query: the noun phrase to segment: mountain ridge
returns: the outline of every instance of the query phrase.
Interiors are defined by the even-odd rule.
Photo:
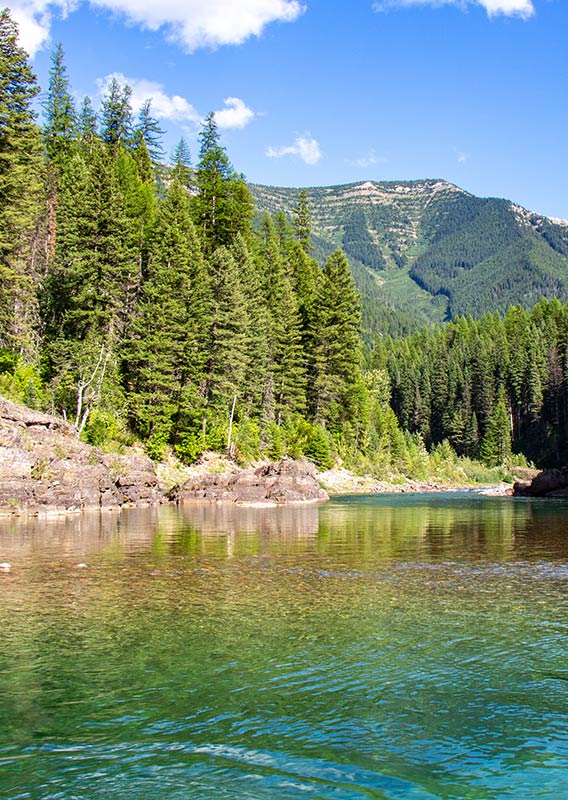
[[[442,321],[469,314],[477,318],[487,311],[505,311],[509,305],[520,304],[529,308],[543,296],[568,300],[568,221],[554,219],[502,198],[481,198],[440,177],[406,181],[363,181],[329,186],[305,188],[312,214],[314,256],[321,262],[338,246],[347,254],[362,300],[365,331],[368,339],[379,332],[406,332],[422,324]],[[301,188],[249,184],[259,211],[293,213]]]

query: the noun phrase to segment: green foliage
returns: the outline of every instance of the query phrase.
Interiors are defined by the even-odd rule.
[[[252,198],[243,178],[235,173],[230,163],[225,150],[220,143],[220,139],[214,114],[210,113],[207,117],[200,135],[200,150],[196,173],[197,193],[193,199],[193,213],[196,226],[200,233],[206,254],[211,255],[219,246],[228,246],[238,233],[247,235],[253,215],[253,207]]]
[[[41,265],[41,243],[38,239],[38,226],[41,212],[43,167],[41,160],[41,137],[34,120],[33,101],[39,90],[25,52],[17,43],[17,28],[7,10],[0,10],[0,346],[27,353],[30,358],[34,355],[34,330],[37,323],[37,287]]]
[[[174,447],[174,451],[177,457],[183,462],[187,464],[192,464],[199,458],[204,448],[201,433],[194,430],[184,432],[180,435],[177,442]]]
[[[155,461],[161,461],[165,460],[168,450],[169,432],[166,427],[160,427],[156,426],[149,437],[146,441],[144,447],[145,452],[148,457]]]
[[[90,414],[82,435],[82,438],[89,444],[96,446],[100,446],[112,440],[117,441],[123,436],[124,430],[116,414],[98,409],[93,409]]]
[[[258,459],[261,457],[261,438],[259,424],[247,417],[245,417],[234,426],[233,436],[233,440],[235,444],[237,457],[241,462],[245,464]]]
[[[324,429],[318,425],[312,425],[306,439],[303,455],[310,459],[321,469],[329,469],[333,464],[333,460],[331,456],[331,449],[328,435]]]
[[[16,403],[20,403],[34,409],[45,411],[49,404],[50,396],[44,385],[40,372],[37,365],[29,363],[7,351],[2,351],[0,355],[0,394]]]

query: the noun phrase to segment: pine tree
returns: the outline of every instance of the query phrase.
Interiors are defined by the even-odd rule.
[[[206,254],[211,255],[219,246],[229,246],[239,232],[248,239],[253,215],[253,205],[250,193],[243,178],[236,175],[230,163],[225,150],[220,143],[220,139],[214,113],[209,113],[199,137],[201,142],[196,175],[196,183],[198,192],[193,202],[194,220],[203,242]]]
[[[244,380],[244,410],[249,416],[260,417],[264,424],[274,417],[273,387],[269,359],[271,349],[270,336],[270,314],[266,304],[263,280],[257,262],[253,259],[248,244],[239,233],[231,246],[231,252],[237,265],[240,281],[245,295],[249,324],[246,334],[247,368]]]
[[[152,103],[151,99],[147,99],[143,104],[139,112],[137,124],[135,130],[135,144],[142,140],[145,145],[150,158],[153,163],[158,163],[163,159],[164,153],[161,139],[165,133],[161,128],[157,119],[153,116],[151,107]]]
[[[37,308],[35,291],[41,270],[38,230],[42,187],[41,141],[39,130],[36,125],[32,102],[39,90],[25,52],[17,43],[17,27],[5,8],[0,13],[0,345],[31,355],[35,346],[34,335]]]
[[[496,405],[487,425],[487,429],[480,448],[480,456],[483,462],[491,466],[496,466],[504,463],[511,454],[511,437],[510,418],[507,410],[505,397],[502,395]]]
[[[43,104],[45,117],[44,134],[48,164],[47,175],[47,258],[50,263],[55,256],[57,225],[58,184],[66,164],[69,160],[76,132],[77,122],[66,67],[64,63],[64,53],[62,45],[58,44],[52,54],[48,92]]]
[[[228,411],[232,398],[236,395],[239,400],[245,393],[244,380],[247,370],[247,333],[249,322],[246,298],[239,276],[237,263],[228,249],[221,247],[216,250],[210,260],[209,269],[212,301],[211,324],[207,349],[206,376],[204,390],[205,401],[208,408],[222,414]]]
[[[191,218],[187,193],[178,181],[173,181],[162,205],[152,238],[148,267],[148,273],[131,327],[132,334],[125,347],[126,362],[125,367],[126,381],[130,385],[129,402],[130,416],[137,430],[144,436],[165,435],[175,445],[184,434],[200,425],[201,388],[203,384],[209,319],[209,292],[206,270]]]
[[[97,132],[97,117],[92,105],[91,98],[87,96],[82,100],[77,122],[77,126],[79,139],[82,145],[90,152]]]
[[[328,259],[322,274],[315,302],[314,345],[312,366],[314,378],[311,391],[311,408],[314,419],[325,427],[330,421],[337,425],[355,417],[357,387],[360,381],[360,362],[361,358],[359,333],[361,320],[359,299],[356,293],[346,257],[339,249]]]
[[[297,300],[286,276],[279,283],[273,299],[271,311],[271,352],[275,416],[276,423],[281,425],[286,415],[304,412],[306,404],[305,358],[302,343],[302,323]]]
[[[63,47],[59,42],[52,54],[47,95],[43,103],[45,117],[44,134],[48,159],[52,162],[62,162],[68,154],[76,133],[77,123],[76,115],[65,64]]]
[[[172,178],[180,183],[183,187],[190,188],[192,184],[191,157],[189,147],[185,139],[182,137],[177,144],[173,153],[173,159]]]
[[[116,78],[112,78],[108,86],[101,105],[101,137],[111,148],[115,155],[118,151],[119,145],[129,146],[132,140],[133,127],[131,102],[132,90],[129,86],[121,87]]]

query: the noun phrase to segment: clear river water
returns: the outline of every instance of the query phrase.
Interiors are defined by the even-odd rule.
[[[326,505],[269,509],[197,507],[133,510],[47,520],[0,519],[0,560],[12,563],[11,572],[0,573],[0,799],[19,800],[334,800],[469,798],[474,800],[568,798],[568,504],[563,502],[439,494],[335,498]]]

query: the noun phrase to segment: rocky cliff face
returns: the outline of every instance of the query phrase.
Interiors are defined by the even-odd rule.
[[[327,493],[318,485],[316,469],[310,462],[301,462],[285,459],[279,462],[267,464],[260,467],[236,471],[231,473],[201,475],[175,487],[170,494],[170,499],[179,503],[195,502],[218,503],[235,503],[241,505],[283,505],[292,503],[324,501],[328,499]]]
[[[105,455],[99,450],[81,442],[74,427],[58,418],[34,411],[0,398],[0,512],[41,512],[75,510],[90,507],[119,507],[126,505],[158,503],[164,500],[151,459],[139,455],[129,456]]]

